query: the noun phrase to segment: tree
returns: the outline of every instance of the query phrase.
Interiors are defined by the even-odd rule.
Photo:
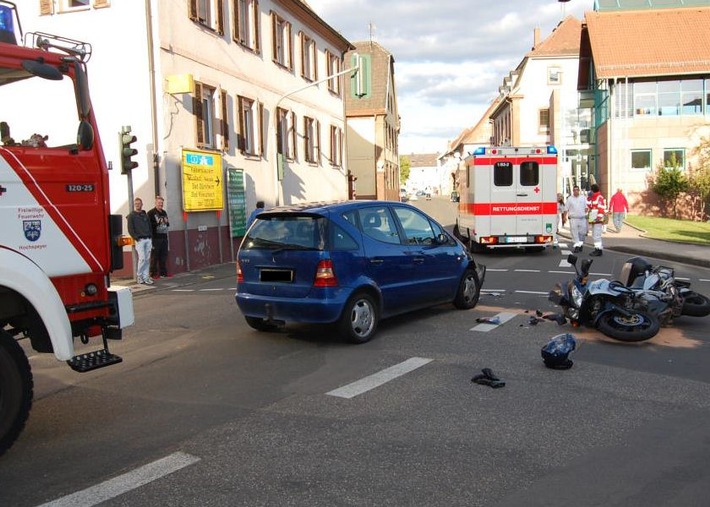
[[[401,185],[405,184],[409,177],[410,173],[411,162],[408,156],[402,155],[400,158],[400,181]]]
[[[693,153],[697,158],[698,163],[691,172],[690,181],[690,185],[692,190],[698,197],[700,201],[700,214],[701,218],[705,216],[706,212],[710,207],[710,137],[703,137],[698,145],[694,148]]]
[[[672,204],[673,214],[673,218],[677,218],[677,201],[680,194],[689,191],[690,184],[686,175],[680,168],[680,163],[676,159],[674,153],[671,157],[667,166],[662,163],[660,163],[651,185],[651,189],[663,200],[668,204]]]

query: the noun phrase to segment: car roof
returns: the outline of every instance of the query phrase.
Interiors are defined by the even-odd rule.
[[[397,201],[369,200],[350,200],[348,201],[334,201],[306,202],[287,205],[270,208],[264,211],[264,213],[309,213],[324,214],[332,212],[342,212],[351,209],[355,209],[374,204],[393,204],[400,205],[401,203]]]

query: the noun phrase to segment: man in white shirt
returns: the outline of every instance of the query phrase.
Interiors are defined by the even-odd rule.
[[[573,194],[569,196],[565,204],[565,208],[569,222],[571,235],[574,242],[573,247],[573,253],[581,253],[587,232],[587,200],[585,196],[581,195],[579,186],[575,185],[573,188]]]

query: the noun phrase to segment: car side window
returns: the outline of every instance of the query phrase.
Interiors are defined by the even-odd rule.
[[[332,249],[335,250],[342,251],[357,250],[359,247],[358,243],[341,227],[331,222],[331,232],[332,236],[331,239]]]
[[[367,207],[359,210],[359,225],[364,234],[379,241],[394,244],[400,244],[401,242],[396,226],[390,213],[387,207],[382,206],[378,207]]]
[[[428,218],[416,211],[406,208],[402,208],[396,207],[395,212],[400,221],[405,234],[407,244],[412,245],[431,245],[436,244],[436,236],[438,232],[435,232]]]

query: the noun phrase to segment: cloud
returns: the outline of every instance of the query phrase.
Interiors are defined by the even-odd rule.
[[[533,44],[535,27],[540,27],[542,38],[546,38],[565,15],[573,15],[579,19],[583,19],[583,13],[593,9],[594,0],[579,0],[563,3],[552,0],[504,0],[497,2],[486,0],[333,0],[308,0],[309,5],[326,22],[351,42],[369,40],[372,29],[372,38],[392,53],[395,59],[395,79],[402,124],[400,147],[401,153],[441,151],[464,129],[476,124],[496,94],[504,76],[518,65]]]

